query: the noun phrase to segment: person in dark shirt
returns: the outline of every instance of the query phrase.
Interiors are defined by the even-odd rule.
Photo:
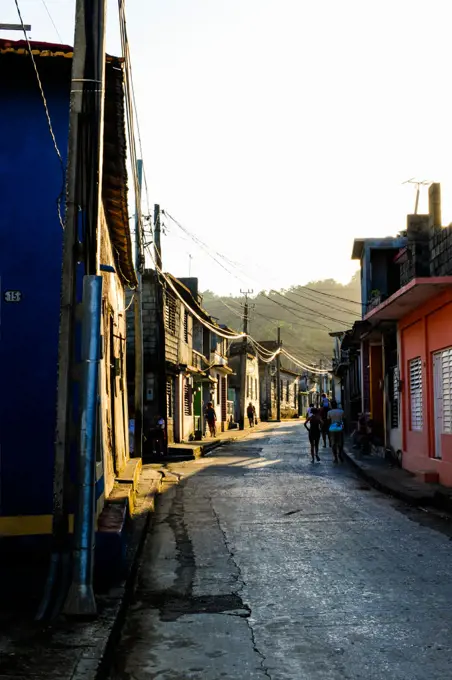
[[[212,402],[208,402],[207,407],[205,411],[205,416],[209,429],[211,436],[216,436],[216,421],[217,419],[215,410],[213,406]]]
[[[319,445],[323,422],[320,416],[318,409],[313,408],[310,415],[304,425],[309,433],[309,439],[311,447],[311,462],[314,463],[315,459],[320,463],[319,450]]]
[[[247,408],[247,415],[249,422],[250,427],[253,427],[254,425],[254,411],[252,403],[250,402]]]

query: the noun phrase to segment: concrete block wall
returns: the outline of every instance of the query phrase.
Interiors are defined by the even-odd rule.
[[[452,226],[444,227],[434,225],[430,228],[430,276],[447,276],[452,275]]]

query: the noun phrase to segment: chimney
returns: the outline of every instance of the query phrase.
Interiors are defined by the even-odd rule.
[[[441,213],[441,196],[440,183],[433,183],[429,188],[429,208],[430,226],[442,226]]]

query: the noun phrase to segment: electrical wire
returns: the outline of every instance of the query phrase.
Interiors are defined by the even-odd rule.
[[[63,43],[63,40],[60,34],[51,14],[48,8],[47,4],[45,0],[41,0],[41,1],[44,6],[50,20],[56,32],[61,43]]]
[[[323,306],[328,307],[336,311],[341,311],[347,314],[361,318],[361,314],[355,311],[345,309],[334,304],[331,304],[327,302],[320,302]],[[293,295],[312,302],[317,302],[317,300],[313,299],[312,296],[307,295],[293,290],[288,290],[290,291],[286,291],[286,295]]]
[[[366,306],[365,303],[360,302],[349,298],[344,298],[340,296],[329,293],[315,289],[312,288],[308,286],[301,286],[305,289],[315,293],[336,299],[340,300],[344,302],[347,302],[361,306]]]
[[[15,4],[28,49],[35,73],[46,116],[48,127],[55,151],[57,155],[61,168],[62,174],[62,185],[60,193],[56,199],[58,215],[61,227],[64,229],[64,224],[61,212],[61,202],[64,195],[66,173],[64,163],[56,139],[51,119],[47,102],[37,66],[32,50],[31,44],[24,23],[18,1],[19,0],[15,0]]]

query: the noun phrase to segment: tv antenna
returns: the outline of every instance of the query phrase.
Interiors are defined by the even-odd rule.
[[[414,178],[410,178],[401,184],[406,184],[408,183],[414,185],[416,189],[415,205],[414,212],[415,215],[418,214],[418,209],[420,193],[420,186],[428,186],[432,184],[432,181],[425,180],[419,181]]]

